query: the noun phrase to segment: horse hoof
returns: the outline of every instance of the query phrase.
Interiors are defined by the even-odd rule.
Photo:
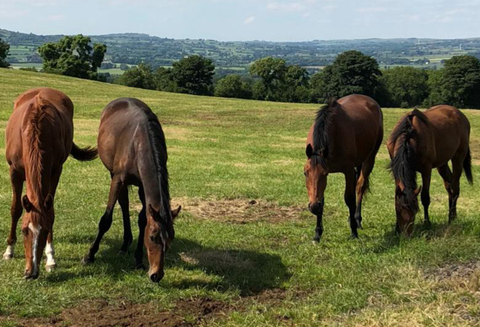
[[[53,265],[46,265],[45,268],[48,273],[49,273],[53,272],[56,268],[56,264],[51,264]]]
[[[82,261],[82,264],[86,265],[90,264],[94,262],[94,258],[89,256],[90,255],[85,255],[87,256],[83,257],[81,263]]]
[[[348,238],[351,240],[355,240],[359,238],[358,234],[353,234]]]

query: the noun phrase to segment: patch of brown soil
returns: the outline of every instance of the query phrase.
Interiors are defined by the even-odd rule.
[[[233,200],[198,200],[186,198],[172,200],[174,209],[177,205],[182,205],[182,210],[190,213],[196,218],[201,219],[212,220],[232,223],[243,224],[259,221],[273,223],[280,223],[300,219],[301,213],[306,209],[302,206],[281,206],[273,202],[258,200],[247,200],[243,199]]]
[[[458,264],[460,263],[446,265],[438,268],[432,271],[427,274],[427,278],[432,279],[439,281],[443,281],[453,279],[468,279],[472,276],[480,273],[480,261],[474,261],[468,263],[462,264]]]
[[[65,310],[59,315],[50,319],[42,318],[22,319],[8,318],[18,326],[57,327],[63,326],[82,327],[92,326],[101,327],[144,327],[149,326],[178,327],[195,326],[211,319],[224,316],[233,309],[229,304],[222,302],[206,298],[193,298],[188,300],[182,300],[177,303],[175,309],[171,311],[159,311],[151,304],[134,304],[122,303],[114,305],[102,300],[86,302],[79,306]],[[7,321],[6,317],[3,321]]]

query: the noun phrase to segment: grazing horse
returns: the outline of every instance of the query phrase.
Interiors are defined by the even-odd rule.
[[[55,194],[62,170],[62,166],[70,154],[77,160],[85,161],[92,160],[98,155],[96,149],[89,148],[81,149],[73,143],[73,103],[63,92],[48,88],[35,88],[20,95],[15,102],[14,109],[6,128],[6,158],[10,167],[10,175],[13,192],[11,211],[11,229],[7,241],[7,249],[2,257],[6,260],[12,259],[14,252],[14,246],[16,242],[16,229],[18,221],[22,214],[22,205],[26,212],[22,225],[26,262],[25,279],[36,279],[39,274],[39,264],[44,248],[47,257],[46,270],[51,271],[55,266],[53,242],[54,200]],[[23,181],[26,181],[26,195],[22,196]]]
[[[128,185],[134,185],[139,187],[138,193],[143,206],[138,218],[139,234],[138,242],[135,254],[137,268],[143,268],[143,245],[146,247],[150,267],[148,272],[150,279],[154,282],[158,282],[164,277],[164,269],[165,255],[174,237],[174,227],[173,223],[181,208],[171,212],[167,166],[167,148],[163,131],[157,117],[146,104],[135,98],[119,98],[109,103],[103,111],[100,123],[98,139],[98,150],[100,158],[111,175],[111,183],[107,207],[105,212],[100,221],[98,234],[88,253],[83,259],[83,263],[93,263],[98,250],[101,239],[111,226],[114,204],[118,201],[122,209],[124,230],[124,240],[120,252],[126,252],[133,239],[131,229],[129,214]]]
[[[377,102],[369,97],[361,95],[349,95],[338,100],[330,99],[327,105],[323,106],[318,112],[314,123],[310,129],[306,143],[306,151],[307,159],[304,170],[309,199],[308,208],[317,218],[314,241],[318,242],[323,232],[323,224],[322,220],[324,203],[324,194],[326,187],[328,174],[340,172],[344,174],[346,183],[344,198],[349,210],[349,219],[352,236],[358,237],[357,228],[361,228],[362,217],[361,212],[362,199],[369,186],[369,176],[374,166],[375,158],[383,138],[383,115]]]
[[[419,209],[417,195],[421,192],[421,200],[424,207],[424,217],[426,226],[430,224],[428,209],[430,202],[429,192],[432,168],[436,168],[443,179],[445,188],[449,196],[449,223],[456,218],[456,205],[460,190],[459,181],[464,169],[469,183],[473,183],[471,168],[471,158],[469,145],[470,125],[465,115],[457,108],[445,105],[439,105],[422,112],[416,109],[401,118],[394,129],[388,141],[387,146],[391,159],[390,168],[395,179],[396,188],[395,195],[395,202],[397,221],[396,228],[397,232],[404,232],[408,235],[412,233],[415,216]],[[416,171],[421,172],[423,188],[417,190]],[[453,174],[448,165],[451,159]]]

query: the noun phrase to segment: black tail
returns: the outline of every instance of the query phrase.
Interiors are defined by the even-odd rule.
[[[471,156],[470,149],[468,149],[467,154],[464,160],[463,166],[467,179],[470,184],[473,184],[473,178],[471,168]]]
[[[70,154],[72,157],[80,161],[89,161],[93,160],[97,157],[98,153],[98,152],[97,148],[88,147],[84,148],[83,149],[78,147],[75,143],[73,143]]]

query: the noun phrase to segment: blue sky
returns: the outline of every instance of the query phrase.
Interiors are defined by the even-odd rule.
[[[145,33],[156,36],[174,38],[197,38],[223,40],[244,40],[299,41],[321,39],[395,38],[417,37],[448,38],[480,37],[480,0],[372,0],[368,1],[340,0],[156,0],[0,0],[0,28],[23,32],[39,34],[102,34],[128,32]]]

